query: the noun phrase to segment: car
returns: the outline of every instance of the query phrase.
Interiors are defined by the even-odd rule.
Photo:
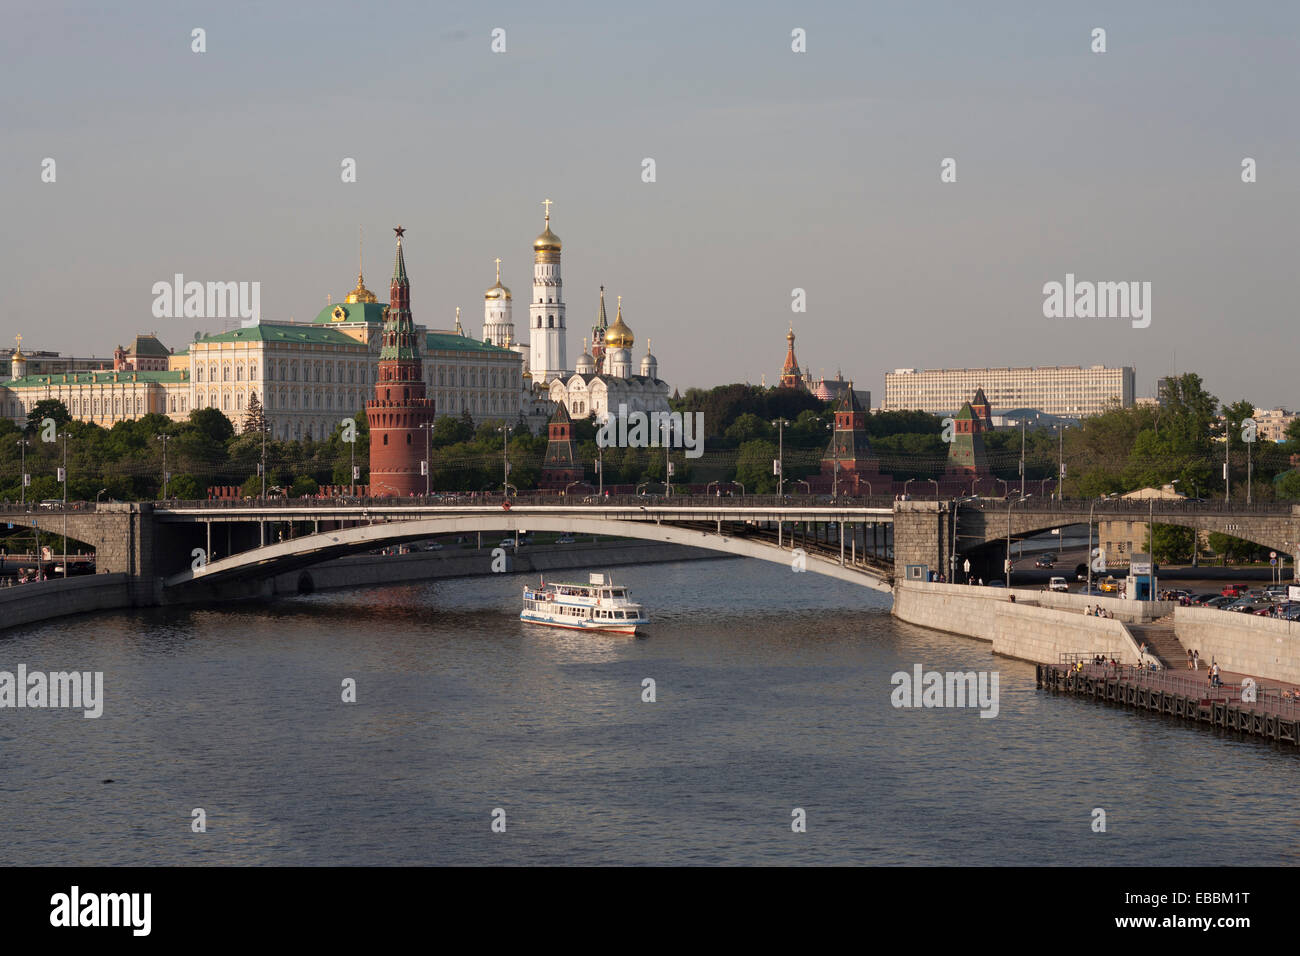
[[[1226,584],[1220,592],[1222,596],[1230,597],[1234,598],[1239,597],[1246,591],[1246,586],[1242,584]]]
[[[505,548],[513,548],[515,545],[515,539],[508,537],[503,539],[498,543],[498,547]]]
[[[1119,588],[1119,581],[1112,576],[1106,576],[1098,585],[1101,591],[1109,593],[1114,592],[1118,592]]]
[[[573,544],[575,539],[569,535],[563,535],[556,539],[556,544],[562,545]]]
[[[58,499],[47,499],[41,501],[39,505],[40,509],[45,510],[54,510],[60,508],[62,505],[62,501]]]
[[[1050,569],[1054,568],[1055,562],[1053,558],[1045,555],[1038,558],[1035,563],[1035,568],[1046,569]]]
[[[1086,581],[1088,578],[1088,569],[1086,564],[1080,564],[1076,566],[1075,573],[1076,581]]]
[[[1225,605],[1233,603],[1235,599],[1221,595],[1210,598],[1205,601],[1203,606],[1212,609],[1222,609]]]
[[[1050,591],[1057,592],[1063,592],[1068,593],[1069,589],[1069,585],[1064,577],[1055,576],[1050,579],[1048,587]]]
[[[1211,600],[1221,596],[1213,592],[1206,592],[1194,596],[1191,600],[1192,605],[1202,606]]]

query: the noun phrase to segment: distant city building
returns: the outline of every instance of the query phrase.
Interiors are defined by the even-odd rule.
[[[1253,417],[1258,424],[1257,437],[1260,441],[1281,442],[1286,440],[1285,432],[1288,426],[1297,419],[1300,415],[1291,412],[1284,408],[1274,409],[1256,409]]]
[[[1135,373],[1132,367],[1103,367],[1056,366],[1047,367],[960,369],[898,369],[886,375],[885,398],[882,407],[884,411],[917,410],[946,415],[959,410],[972,392],[981,387],[995,406],[1011,409],[1029,409],[1064,418],[1078,418],[1099,414],[1111,406],[1130,407],[1134,404]]]

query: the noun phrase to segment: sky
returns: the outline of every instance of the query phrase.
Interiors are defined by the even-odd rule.
[[[532,251],[547,197],[562,241],[570,368],[596,316],[600,285],[622,299],[638,362],[650,337],[662,377],[678,388],[777,378],[793,321],[799,362],[816,375],[842,373],[881,402],[885,373],[896,368],[1132,364],[1139,395],[1153,395],[1157,376],[1195,370],[1220,399],[1297,408],[1294,287],[1300,184],[1300,3],[1284,2],[806,2],[506,3],[84,2],[0,0],[0,276],[6,295],[0,342],[22,333],[24,348],[101,355],[147,330],[175,348],[230,321],[153,318],[153,284],[181,273],[191,281],[260,281],[263,320],[308,320],[355,285],[358,227],[365,229],[366,285],[386,300],[395,225],[402,224],[414,319],[432,328],[451,328],[456,306],[477,338],[498,255],[524,338]],[[1044,318],[1044,285],[1077,280],[1151,282],[1150,326],[1114,318]],[[943,159],[955,159],[956,182],[940,182]],[[192,52],[192,29],[205,30],[206,53]],[[1094,28],[1106,30],[1106,53],[1092,52]],[[1244,158],[1256,160],[1256,182],[1241,181]],[[341,181],[344,159],[356,160],[356,182]],[[804,289],[807,311],[792,312],[793,289]],[[806,52],[792,52],[794,29],[806,31]],[[505,53],[491,51],[495,28],[505,30]],[[55,159],[55,182],[42,182],[44,159]],[[644,159],[654,159],[655,182],[643,182]]]

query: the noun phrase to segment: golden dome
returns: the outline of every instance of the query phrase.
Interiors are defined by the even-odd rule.
[[[631,348],[634,343],[634,336],[630,327],[624,322],[621,311],[621,296],[618,296],[618,309],[615,321],[607,330],[605,334],[605,343],[608,348]]]
[[[560,252],[562,248],[561,240],[550,230],[549,223],[543,233],[538,236],[533,245],[535,252],[549,251]]]
[[[511,291],[502,284],[500,276],[500,268],[501,258],[496,258],[497,272],[495,285],[487,290],[484,295],[486,300],[511,300],[512,296]]]
[[[546,208],[545,221],[545,230],[538,236],[533,245],[535,253],[552,252],[558,254],[561,250],[561,241],[551,230],[549,224],[549,206],[553,203],[548,199],[543,203]]]
[[[365,287],[362,274],[358,273],[357,287],[345,297],[345,302],[349,304],[360,303],[377,303],[377,296]]]

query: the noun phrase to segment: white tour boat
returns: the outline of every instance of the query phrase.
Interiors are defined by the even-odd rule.
[[[630,601],[627,588],[607,582],[603,574],[591,573],[587,584],[563,582],[542,582],[537,586],[526,585],[523,590],[523,608],[519,618],[525,622],[572,629],[602,631],[633,635],[648,621],[641,605]]]

